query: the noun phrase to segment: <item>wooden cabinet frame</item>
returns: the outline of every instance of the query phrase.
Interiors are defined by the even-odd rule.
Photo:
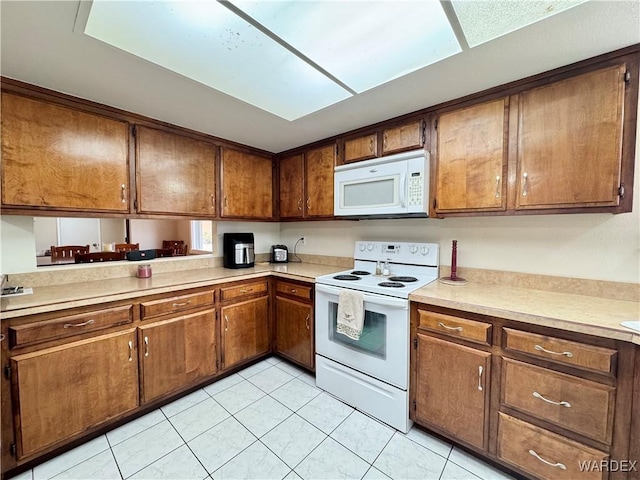
[[[634,429],[640,421],[636,406],[640,404],[638,381],[640,377],[640,346],[626,342],[618,341],[539,326],[529,325],[498,318],[412,302],[410,307],[411,317],[411,330],[410,409],[410,417],[419,424],[461,444],[478,455],[495,462],[528,478],[533,478],[530,474],[511,464],[501,462],[498,458],[499,412],[519,419],[535,427],[569,439],[591,449],[606,453],[610,459],[640,461],[640,453],[638,449],[638,434]],[[469,444],[441,429],[436,428],[430,423],[421,422],[416,416],[414,406],[418,399],[416,389],[417,382],[416,347],[419,334],[425,336],[458,344],[462,346],[491,353],[491,374],[487,381],[490,385],[490,395],[487,419],[488,442],[485,449]],[[566,375],[574,379],[582,379],[600,385],[603,391],[611,390],[612,411],[608,412],[613,423],[611,442],[597,440],[506,405],[502,403],[504,370],[505,361],[532,365],[539,371],[547,370],[557,373],[556,377]],[[575,366],[506,348],[504,329],[524,331],[550,339],[554,338],[579,343],[602,350],[617,351],[617,360],[611,372],[591,370],[582,366]],[[432,329],[419,328],[419,310],[437,313],[492,324],[491,344],[484,348],[475,342],[438,332]],[[637,472],[611,472],[608,479],[638,479]]]
[[[613,53],[541,74],[459,100],[434,107],[436,118],[431,127],[431,194],[430,216],[441,217],[500,215],[553,214],[562,213],[622,213],[631,211],[633,196],[633,178],[635,156],[640,54],[632,53],[636,48]],[[585,74],[623,65],[626,73],[622,75],[624,83],[624,101],[622,105],[623,114],[621,146],[620,177],[621,192],[618,205],[592,204],[573,206],[569,203],[541,207],[520,207],[517,202],[522,186],[519,160],[521,147],[519,138],[522,116],[522,96],[540,87],[544,87]],[[506,208],[484,211],[480,208],[463,210],[438,211],[438,193],[437,189],[438,167],[438,129],[437,115],[463,109],[499,99],[505,97],[507,106],[508,125],[505,129],[506,159],[502,177],[505,181],[502,190],[506,198]]]

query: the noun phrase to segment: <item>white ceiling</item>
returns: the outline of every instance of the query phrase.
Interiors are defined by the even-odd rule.
[[[2,1],[0,5],[1,29],[1,75],[13,78],[266,150],[278,152],[433,105],[640,42],[640,5],[639,1],[590,1],[454,56],[294,121],[288,121],[73,30],[80,1]]]

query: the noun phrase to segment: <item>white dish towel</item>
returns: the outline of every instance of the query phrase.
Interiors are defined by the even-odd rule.
[[[364,326],[364,301],[362,293],[357,291],[343,289],[340,293],[339,298],[337,316],[337,332],[345,335],[354,340],[359,340],[361,334]]]

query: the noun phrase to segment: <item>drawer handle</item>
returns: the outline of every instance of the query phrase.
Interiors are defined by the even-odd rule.
[[[74,324],[68,323],[64,324],[63,328],[81,327],[93,324],[94,322],[95,324],[95,320],[92,319],[85,322]]]
[[[459,326],[458,327],[454,327],[448,326],[441,322],[438,322],[438,325],[443,328],[450,330],[461,332],[463,331],[463,327]]]
[[[499,185],[500,187],[500,176],[496,176],[495,178],[496,182],[495,191],[495,198],[499,198],[500,196]]]
[[[308,331],[310,328],[309,324],[310,316],[308,313],[305,320],[305,324]]]
[[[121,201],[123,204],[126,203],[126,188],[125,184],[121,184]]]
[[[145,351],[144,356],[147,357],[149,356],[149,341],[147,336],[145,336],[144,339],[145,347]]]
[[[302,198],[299,198],[297,205],[298,210],[301,211],[302,211]]]
[[[229,320],[227,315],[225,315],[225,323],[226,321],[225,331],[228,331],[229,324]]]
[[[297,290],[295,289],[290,289],[290,292],[293,293],[297,293]]]
[[[478,390],[481,391],[483,390],[482,383],[481,385],[482,381],[483,367],[481,366],[479,366],[478,379]]]
[[[253,289],[251,288],[247,289],[240,289],[240,293],[249,293],[253,291]]]
[[[535,397],[540,399],[548,403],[559,406],[563,406],[568,408],[572,407],[570,403],[565,401],[556,402],[548,399],[536,391],[534,391],[532,395]]]
[[[128,342],[129,354],[128,361],[131,362],[133,360],[132,355],[133,344],[132,341],[130,341]]]
[[[175,307],[180,307],[189,305],[191,302],[191,300],[188,300],[188,301],[180,303],[173,303],[172,306]]]
[[[540,461],[548,465],[553,467],[557,467],[563,470],[566,470],[567,468],[564,464],[557,462],[559,463],[552,463],[542,458],[533,450],[529,450],[529,453]]]
[[[5,339],[5,335],[4,334],[0,334],[0,342],[4,340]]]
[[[562,352],[556,352],[548,350],[539,345],[536,344],[534,347],[535,350],[540,351],[553,355],[560,355],[568,357],[566,358],[571,358],[573,357],[573,353],[568,351]]]
[[[527,196],[528,194],[528,173],[526,172],[523,173],[522,192],[522,196]]]

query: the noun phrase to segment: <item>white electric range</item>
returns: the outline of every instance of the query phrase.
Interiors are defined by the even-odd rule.
[[[316,334],[316,382],[319,387],[357,408],[406,433],[411,426],[408,411],[409,349],[409,293],[437,279],[439,266],[439,246],[433,243],[377,242],[358,241],[354,249],[354,268],[345,271],[316,278],[315,316]],[[344,289],[362,292],[365,313],[363,330],[359,340],[354,340],[336,331],[339,294]],[[378,276],[375,271],[378,264],[382,271]]]

